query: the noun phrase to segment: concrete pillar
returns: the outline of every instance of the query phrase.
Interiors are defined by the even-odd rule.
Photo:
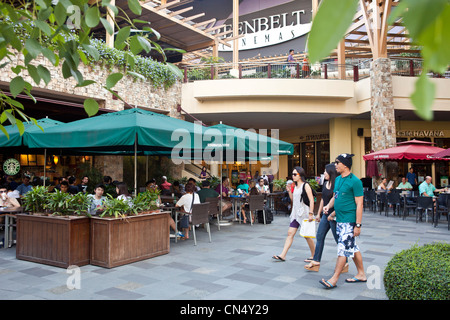
[[[333,162],[338,155],[344,153],[352,153],[352,144],[351,119],[347,118],[335,118],[331,119],[329,124],[330,126],[329,132],[330,140],[330,161]]]

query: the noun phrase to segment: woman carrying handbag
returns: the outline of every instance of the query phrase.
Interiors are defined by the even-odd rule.
[[[287,236],[282,253],[281,254],[272,256],[272,258],[278,261],[285,261],[287,253],[293,242],[294,237],[303,220],[307,220],[310,222],[314,220],[314,195],[311,186],[306,181],[306,177],[304,169],[298,166],[294,168],[292,175],[292,179],[294,182],[289,193],[292,205],[292,209],[290,217],[290,223]],[[315,247],[313,238],[305,238],[311,252],[310,258],[306,259],[305,262],[310,262],[313,258]]]

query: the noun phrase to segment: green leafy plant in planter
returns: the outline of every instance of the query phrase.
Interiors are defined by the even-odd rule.
[[[307,181],[310,185],[312,188],[313,189],[317,192],[318,191],[320,187],[318,183],[315,179],[307,179]]]
[[[158,190],[151,191],[147,190],[147,191],[140,193],[135,197],[133,198],[132,203],[132,212],[135,214],[143,213],[146,212],[159,209],[158,202],[157,204],[159,193],[160,195],[160,191]]]
[[[273,181],[274,191],[284,191],[286,186],[286,182],[288,182],[284,179],[274,179]]]
[[[409,249],[397,253],[388,263],[384,271],[384,278],[383,278],[386,295],[391,300],[450,300],[450,244],[439,242],[425,245],[421,247],[415,245]]]
[[[113,217],[117,218],[120,217],[124,218],[125,217],[129,214],[134,213],[128,201],[116,198],[114,198],[110,195],[107,195],[107,199],[105,202],[103,213],[99,216],[102,217]]]
[[[59,190],[55,190],[55,192],[51,193],[49,193],[49,198],[48,196],[46,207],[53,215],[57,215],[64,216],[72,214],[73,212],[71,209],[71,201],[72,195],[68,193],[62,192]]]
[[[23,199],[22,199],[25,210],[34,213],[43,213],[46,211],[47,201],[49,196],[49,192],[47,187],[41,186],[34,186],[30,191],[26,193]]]
[[[90,197],[87,193],[80,192],[76,194],[67,199],[69,203],[69,209],[73,214],[78,215],[85,215],[90,217],[91,215],[89,212],[90,206],[92,201]]]
[[[210,188],[212,189],[216,189],[216,188],[220,183],[220,178],[216,176],[213,176],[209,178],[208,179],[210,183]]]

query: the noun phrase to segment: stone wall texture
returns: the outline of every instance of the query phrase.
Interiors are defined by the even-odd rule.
[[[395,116],[393,98],[393,89],[391,72],[390,68],[391,64],[390,59],[386,58],[380,58],[372,62],[370,75],[371,83],[371,132],[372,150],[377,151],[396,146],[396,131]],[[398,166],[396,162],[388,162],[378,161],[378,169],[382,176],[392,179],[398,175]]]
[[[381,58],[372,62],[370,75],[371,83],[371,126],[372,148],[375,151],[396,146],[396,133],[395,116],[393,98],[393,92],[392,79],[390,67],[390,59],[385,58]]]
[[[61,65],[55,68],[44,56],[40,55],[32,64],[45,66],[50,72],[51,76],[51,80],[47,86],[43,81],[38,85],[36,85],[25,69],[19,75],[32,84],[34,91],[38,97],[40,92],[51,93],[54,98],[63,100],[69,98],[81,101],[88,98],[92,98],[98,101],[100,108],[118,111],[125,109],[122,101],[115,99],[111,93],[103,88],[106,82],[107,77],[112,73],[123,72],[120,68],[114,67],[110,70],[106,67],[100,65],[92,66],[80,64],[79,69],[85,80],[93,80],[97,82],[86,87],[76,88],[77,82],[73,77],[64,80],[61,69]],[[156,87],[149,81],[144,81],[133,77],[129,75],[125,75],[116,85],[113,89],[119,96],[131,106],[136,107],[151,108],[162,112],[174,117],[181,117],[177,111],[177,107],[181,102],[181,82],[177,82],[171,87],[167,89],[163,87]],[[8,86],[10,81],[17,75],[11,71],[11,66],[20,65],[24,66],[24,57],[21,53],[11,57],[12,61],[8,65],[0,70],[0,82]],[[5,61],[0,61],[1,65]]]

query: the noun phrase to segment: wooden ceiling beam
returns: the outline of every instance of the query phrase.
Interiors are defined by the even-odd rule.
[[[184,13],[193,9],[193,6],[185,8],[184,8],[177,11],[172,11],[174,12],[169,13],[169,16],[173,17],[174,16],[180,15]]]
[[[176,5],[178,5],[180,4],[180,0],[173,0],[173,1],[165,3],[166,4],[162,4],[153,8],[158,11],[165,9],[167,9]]]
[[[193,16],[187,17],[179,20],[185,23],[189,21],[194,20],[201,17],[205,15],[205,13],[201,13],[197,14]]]
[[[212,19],[197,23],[193,25],[194,27],[198,28],[209,24],[214,23],[216,22],[216,18],[212,18]],[[204,32],[208,32],[207,30],[203,30]]]

